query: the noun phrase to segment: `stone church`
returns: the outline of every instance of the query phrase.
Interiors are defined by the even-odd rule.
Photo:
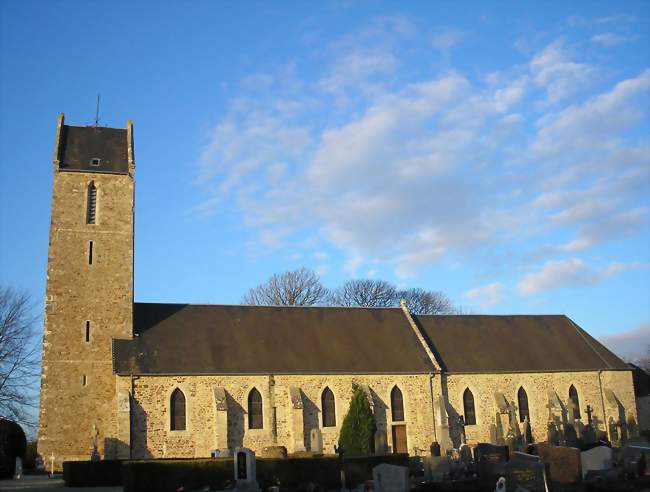
[[[439,442],[443,451],[459,444],[459,435],[470,444],[502,440],[505,429],[529,424],[535,440],[546,440],[550,421],[589,421],[611,438],[636,416],[631,369],[565,315],[488,316],[484,315],[416,316],[405,308],[270,307],[262,306],[134,303],[134,139],[131,121],[124,129],[66,125],[60,113],[56,130],[44,328],[38,451],[48,464],[52,458],[58,470],[63,460],[88,460],[93,453],[105,458],[209,457],[213,450],[231,450],[242,444],[260,453],[267,446],[285,446],[289,453],[312,449],[312,429],[320,429],[324,453],[332,453],[355,385],[362,387],[391,452],[427,453],[432,442]]]

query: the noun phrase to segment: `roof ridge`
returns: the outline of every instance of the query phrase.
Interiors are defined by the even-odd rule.
[[[567,318],[574,327],[576,331],[581,337],[589,347],[606,365],[609,369],[613,368],[611,364],[597,351],[591,342],[590,342],[582,331],[582,330],[571,318],[567,317]]]

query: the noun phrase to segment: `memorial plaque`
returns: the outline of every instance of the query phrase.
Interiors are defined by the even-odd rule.
[[[539,456],[544,464],[548,465],[549,475],[549,480],[556,483],[569,484],[575,483],[581,481],[581,461],[580,450],[576,448],[554,446],[546,443],[541,443],[535,446]]]
[[[486,443],[479,443],[475,449],[475,461],[477,465],[479,474],[483,478],[497,477],[505,474],[505,466],[508,460],[509,454],[508,446],[498,446]]]
[[[506,488],[507,492],[545,492],[548,490],[545,473],[545,466],[537,456],[519,452],[514,452],[512,458],[506,465]]]

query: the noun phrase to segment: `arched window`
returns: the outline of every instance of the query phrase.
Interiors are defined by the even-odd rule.
[[[173,431],[181,431],[186,430],[186,400],[182,391],[178,387],[171,393],[170,406],[170,412],[171,418],[170,429]]]
[[[248,403],[249,429],[263,429],[263,420],[262,399],[261,395],[257,389],[253,388],[250,392],[248,398]]]
[[[87,224],[95,224],[96,212],[97,195],[97,191],[93,181],[92,180],[88,186],[87,195]]]
[[[578,393],[575,387],[572,384],[569,389],[569,399],[573,404],[573,419],[581,419],[580,405],[579,400]]]
[[[404,421],[404,415],[403,396],[401,391],[396,385],[392,390],[390,395],[391,403],[391,413],[392,421]]]
[[[321,401],[322,399],[322,415],[323,427],[336,427],[335,404],[335,400],[333,392],[327,387],[323,391]]]
[[[474,398],[472,393],[468,387],[464,392],[463,397],[464,417],[465,425],[476,425],[476,416],[475,411]]]
[[[530,423],[529,409],[528,400],[527,394],[523,387],[520,387],[517,394],[519,409],[519,418],[520,422],[524,422],[527,417]]]

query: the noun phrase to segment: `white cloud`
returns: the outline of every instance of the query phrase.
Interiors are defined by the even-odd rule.
[[[504,291],[505,287],[501,282],[496,282],[490,284],[478,287],[470,290],[464,293],[464,297],[476,302],[482,307],[487,308],[503,302],[504,298]]]
[[[590,83],[595,71],[593,67],[583,63],[578,63],[570,60],[566,52],[562,41],[557,41],[549,45],[530,62],[530,68],[535,84],[546,90],[549,102],[555,103],[564,99],[578,91],[584,86]]]
[[[612,277],[626,269],[647,268],[649,264],[641,263],[612,263],[601,269],[592,269],[581,260],[577,258],[562,260],[548,260],[538,271],[525,275],[517,285],[517,289],[520,294],[526,296],[552,289],[566,287],[586,286],[595,284]]]
[[[628,330],[603,336],[598,339],[617,355],[625,360],[635,361],[643,357],[650,357],[650,323],[645,323]]]
[[[597,34],[592,36],[591,40],[592,42],[606,46],[614,46],[628,42],[630,39],[624,36],[609,32]]]
[[[539,130],[536,140],[533,145],[533,150],[542,154],[556,153],[568,148],[608,149],[617,143],[617,138],[620,132],[641,119],[645,114],[643,109],[638,104],[638,98],[650,89],[650,69],[643,72],[636,77],[619,82],[611,91],[595,96],[582,105],[572,105],[557,113],[548,115],[538,120]]]
[[[199,160],[197,182],[205,193],[196,210],[207,215],[226,206],[240,211],[243,224],[258,230],[265,246],[302,248],[306,257],[330,244],[349,259],[343,267],[352,276],[367,264],[391,267],[400,279],[413,276],[444,258],[461,261],[487,247],[540,236],[548,254],[580,251],[597,246],[613,237],[629,237],[641,230],[647,215],[638,199],[647,195],[649,170],[648,146],[625,134],[645,116],[645,106],[638,103],[650,86],[650,70],[621,82],[599,94],[564,103],[575,89],[584,91],[595,68],[571,58],[561,41],[547,46],[523,66],[515,66],[479,77],[451,70],[434,74],[402,76],[399,40],[412,39],[418,31],[411,21],[383,19],[325,49],[317,76],[302,79],[296,66],[280,67],[277,74],[250,77],[212,132]],[[287,237],[305,231],[315,240],[308,247]],[[537,121],[531,138],[529,121]]]
[[[457,29],[449,28],[437,28],[431,39],[431,44],[435,49],[444,53],[448,53],[451,49],[462,41],[464,36],[463,32]]]

